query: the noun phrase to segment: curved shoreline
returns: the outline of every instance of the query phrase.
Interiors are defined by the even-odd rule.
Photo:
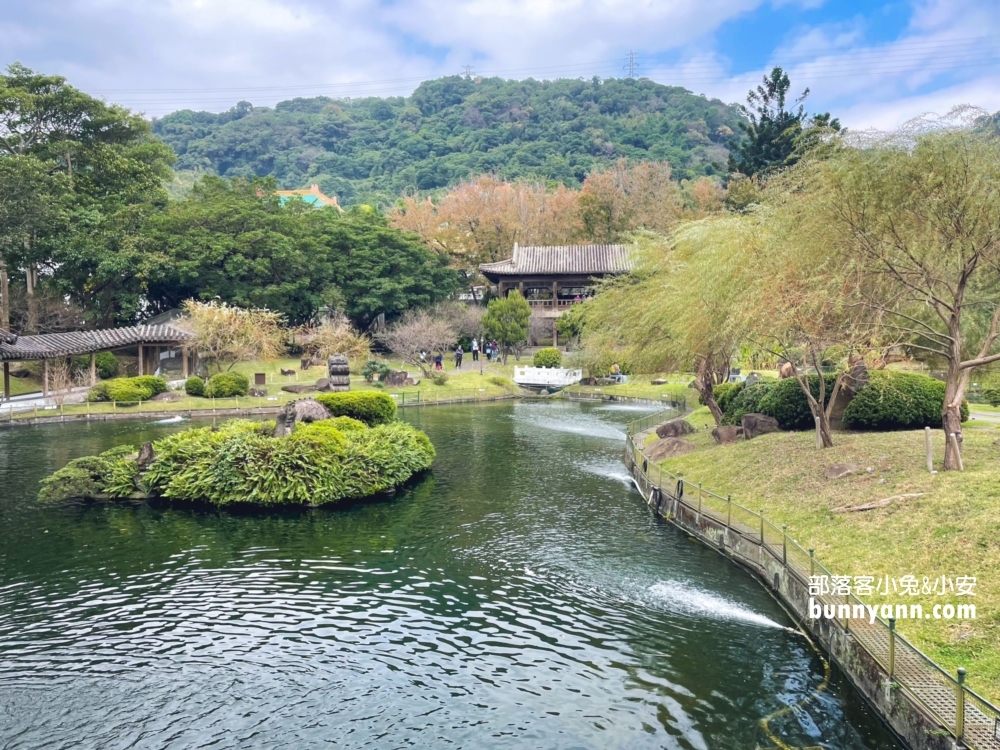
[[[641,447],[651,428],[670,417],[661,413],[649,428],[637,432],[629,425],[624,460],[634,485],[656,514],[752,573],[786,609],[799,626],[820,644],[878,716],[909,749],[916,750],[952,750],[969,747],[979,750],[995,750],[1000,744],[993,733],[994,725],[988,721],[972,723],[969,718],[981,713],[967,703],[965,707],[965,731],[961,740],[956,740],[954,729],[926,707],[928,702],[942,713],[956,714],[956,692],[936,683],[918,685],[900,683],[905,668],[901,637],[897,637],[896,673],[893,680],[873,651],[885,660],[887,653],[880,653],[877,633],[869,633],[863,628],[847,629],[837,620],[809,619],[808,561],[805,575],[798,569],[787,552],[787,537],[778,529],[776,546],[762,532],[732,519],[731,511],[721,513],[707,504],[703,506],[700,491],[698,501],[689,501],[679,480],[676,487],[660,486],[669,472],[660,472],[658,483],[653,481],[650,463]]]

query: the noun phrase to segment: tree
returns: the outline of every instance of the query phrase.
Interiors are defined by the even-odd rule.
[[[640,229],[663,232],[669,230],[679,219],[683,210],[683,202],[679,185],[673,180],[670,164],[666,162],[643,162],[632,165],[625,159],[619,159],[611,168],[593,172],[586,178],[579,200],[581,218],[587,240],[606,243],[619,241],[627,233]]]
[[[502,362],[506,364],[508,353],[512,346],[527,339],[531,310],[530,306],[518,290],[513,290],[504,298],[499,298],[491,300],[482,321],[486,333],[495,340],[502,348]]]
[[[445,353],[457,341],[457,334],[448,321],[434,316],[425,310],[415,310],[407,313],[398,321],[381,334],[379,338],[389,350],[406,362],[419,368],[425,377],[429,378],[433,375],[432,362],[435,353]]]
[[[840,124],[827,113],[815,115],[810,122],[805,112],[803,103],[810,93],[808,88],[793,102],[793,109],[786,109],[787,99],[791,84],[787,74],[781,67],[774,67],[758,87],[747,94],[747,105],[739,107],[749,122],[738,123],[744,135],[729,155],[729,171],[749,177],[768,174],[794,164],[808,148],[816,143],[815,133],[825,130],[840,130]],[[810,125],[810,137],[803,139],[803,124]]]
[[[761,208],[733,220],[733,231],[728,240],[735,261],[732,283],[738,288],[752,291],[744,295],[737,311],[746,340],[792,364],[792,372],[808,404],[816,426],[817,448],[832,447],[831,417],[841,390],[853,384],[843,363],[869,354],[880,341],[879,318],[865,303],[864,292],[873,283],[866,278],[865,269],[853,254],[844,252],[829,238],[826,221],[809,198],[809,183],[800,179],[804,170],[793,170],[768,182]],[[828,391],[823,363],[839,364],[833,383]]]
[[[262,309],[247,309],[231,306],[223,302],[202,302],[189,299],[183,306],[185,317],[180,325],[192,333],[193,337],[186,346],[188,350],[208,359],[217,372],[228,371],[238,362],[253,360],[274,360],[284,351],[284,333],[281,314]]]
[[[24,274],[29,310],[27,330],[35,330],[35,293],[39,285],[47,286],[79,303],[94,323],[133,318],[138,313],[143,286],[140,230],[145,215],[167,199],[161,185],[169,178],[173,155],[166,145],[150,137],[150,123],[120,107],[104,103],[68,85],[63,77],[38,74],[15,62],[0,79],[0,160],[3,164],[2,193],[21,207],[14,212],[14,224],[0,216],[0,258],[9,274],[14,269]]]
[[[371,343],[368,337],[355,331],[346,316],[338,315],[332,319],[325,321],[317,327],[301,329],[300,336],[304,352],[312,356],[324,359],[336,354],[342,354],[352,361],[367,361],[371,351]]]
[[[818,224],[826,229],[831,247],[854,254],[878,283],[866,293],[869,306],[886,316],[885,327],[906,338],[908,346],[939,360],[944,366],[946,383],[943,416],[946,445],[944,468],[949,471],[960,466],[960,454],[948,436],[955,434],[960,445],[962,432],[960,409],[972,372],[1000,359],[997,343],[1000,327],[1000,142],[975,133],[957,130],[890,139],[866,148],[845,148],[826,160],[816,160],[804,166],[812,185],[808,201]]]
[[[681,224],[671,239],[650,233],[639,235],[633,272],[601,283],[594,298],[584,303],[584,348],[592,353],[609,352],[617,359],[628,362],[633,370],[641,372],[681,371],[695,373],[693,385],[719,425],[724,416],[714,397],[713,387],[728,380],[731,360],[743,336],[738,326],[742,289],[733,282],[738,260],[733,254],[742,246],[731,241],[739,217],[727,216]]]

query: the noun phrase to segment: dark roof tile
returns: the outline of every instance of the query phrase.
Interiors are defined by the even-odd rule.
[[[113,329],[19,336],[7,341],[0,336],[0,361],[20,361],[45,359],[86,354],[141,344],[156,344],[179,345],[190,339],[192,334],[175,327],[166,325],[140,325]]]
[[[632,270],[633,264],[628,246],[619,244],[606,245],[529,246],[519,247],[515,245],[512,258],[498,262],[479,265],[481,272],[488,277],[532,275],[601,275],[627,273]]]

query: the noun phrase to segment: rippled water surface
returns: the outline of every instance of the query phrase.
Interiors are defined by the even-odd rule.
[[[429,433],[439,453],[434,470],[395,498],[339,510],[243,515],[116,504],[39,506],[34,499],[38,480],[73,457],[160,436],[189,426],[130,423],[57,425],[0,431],[0,748],[734,748],[774,747],[758,721],[786,705],[796,706],[770,723],[788,746],[856,749],[898,747],[836,672],[830,689],[814,694],[823,679],[823,664],[802,638],[782,628],[792,623],[750,576],[651,515],[629,483],[620,461],[624,424],[635,412],[553,401],[413,409],[405,417]]]

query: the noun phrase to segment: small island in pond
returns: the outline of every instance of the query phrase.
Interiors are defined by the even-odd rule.
[[[76,459],[41,482],[40,501],[55,501],[74,498],[150,498],[228,506],[240,504],[266,506],[329,505],[348,500],[365,498],[399,486],[431,466],[436,453],[425,433],[395,419],[396,403],[385,393],[335,393],[292,402],[271,422],[232,420],[217,427],[192,428],[140,446],[121,446],[101,454]]]

